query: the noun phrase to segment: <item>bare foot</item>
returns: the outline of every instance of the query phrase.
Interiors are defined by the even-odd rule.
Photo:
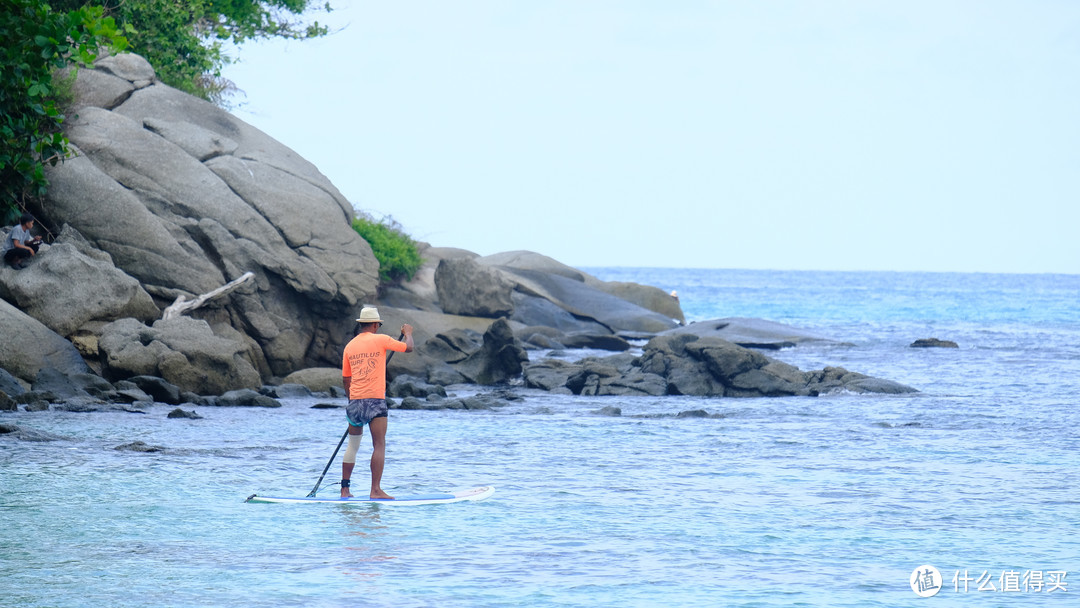
[[[341,498],[352,498],[353,496],[348,488],[342,488],[341,491]]]
[[[391,496],[380,489],[370,492],[370,499],[385,499],[389,500],[394,498]]]

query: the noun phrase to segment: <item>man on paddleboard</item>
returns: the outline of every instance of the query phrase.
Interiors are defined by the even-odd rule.
[[[411,352],[414,347],[412,326],[405,324],[400,328],[405,342],[396,340],[387,335],[376,333],[382,324],[377,308],[364,306],[357,321],[360,325],[360,333],[345,346],[342,365],[343,385],[349,402],[346,411],[349,427],[349,440],[342,466],[341,498],[353,497],[350,491],[350,480],[365,425],[369,426],[372,435],[373,449],[370,463],[371,477],[370,499],[392,499],[380,487],[385,458],[385,437],[387,429],[386,378],[387,351],[402,352]]]

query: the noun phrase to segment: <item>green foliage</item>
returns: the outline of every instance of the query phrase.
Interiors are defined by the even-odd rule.
[[[74,64],[86,64],[93,61],[99,48],[106,46],[121,50],[126,44],[113,19],[105,16],[102,8],[89,6],[58,13],[39,0],[0,0],[0,139],[0,215],[5,223],[9,222],[28,197],[44,195],[48,185],[44,172],[46,164],[53,165],[69,156],[68,141],[60,130],[65,117],[58,103],[53,77],[55,70]]]
[[[352,228],[370,244],[374,254],[380,264],[380,280],[384,283],[394,282],[403,278],[411,279],[422,263],[417,246],[414,240],[404,233],[401,226],[391,218],[381,221],[377,221],[363,217],[358,217],[352,221]]]
[[[60,130],[65,119],[61,93],[53,79],[54,72],[67,66],[92,63],[99,49],[129,50],[147,58],[163,82],[223,106],[235,86],[221,76],[221,68],[232,61],[223,50],[225,44],[239,44],[252,39],[269,38],[306,39],[326,35],[328,28],[296,18],[316,4],[316,0],[46,0],[0,0],[0,222],[9,223],[29,197],[41,197],[49,187],[44,172],[46,164],[53,165],[70,156],[67,139]],[[329,12],[329,3],[320,7]]]
[[[221,69],[234,60],[225,52],[227,44],[239,45],[249,40],[275,38],[300,40],[324,36],[329,30],[317,22],[307,23],[296,17],[312,9],[331,10],[329,3],[318,7],[315,0],[52,0],[54,5],[69,9],[90,5],[101,7],[120,24],[129,40],[129,50],[146,58],[156,70],[158,78],[169,85],[225,107],[229,94],[236,90],[234,84],[221,77]]]

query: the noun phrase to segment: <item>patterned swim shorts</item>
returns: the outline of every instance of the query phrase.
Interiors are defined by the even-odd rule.
[[[385,399],[373,398],[359,399],[350,400],[346,408],[346,413],[349,424],[353,426],[361,427],[366,425],[372,420],[376,418],[388,416],[388,407]]]

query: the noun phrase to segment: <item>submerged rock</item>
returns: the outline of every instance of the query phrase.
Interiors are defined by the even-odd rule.
[[[744,347],[776,350],[795,346],[799,344],[816,342],[825,343],[837,343],[835,341],[809,331],[763,319],[733,317],[696,322],[685,326],[667,331],[662,335],[693,335],[699,338],[713,337],[722,339]]]
[[[173,419],[179,418],[184,419],[203,419],[203,416],[199,415],[193,410],[184,410],[180,408],[177,408],[169,412],[166,418]]]
[[[120,451],[128,451],[146,453],[153,453],[162,452],[167,449],[163,446],[149,445],[142,441],[137,441],[119,445],[113,449]]]
[[[152,397],[154,401],[173,405],[177,405],[183,402],[182,391],[179,387],[156,376],[149,376],[141,375],[128,378],[126,381],[132,384],[138,389]],[[116,382],[117,387],[122,386],[122,382]],[[128,387],[124,383],[123,386]]]
[[[256,407],[277,408],[283,406],[280,402],[270,397],[261,394],[251,389],[238,389],[240,390],[229,391],[215,399],[212,405],[223,406],[243,406]]]
[[[277,386],[269,386],[263,387],[259,392],[273,398],[302,398],[312,396],[312,391],[304,385],[297,383],[284,383]]]
[[[396,404],[391,403],[391,409],[436,411],[440,410],[490,410],[505,406],[512,402],[524,400],[521,396],[506,390],[480,393],[471,397],[447,399],[437,395],[430,395],[425,401],[415,397],[406,397]]]
[[[19,440],[38,442],[65,440],[65,437],[45,432],[32,429],[28,429],[15,424],[0,422],[0,436],[9,436]]]
[[[407,375],[401,375],[394,378],[387,389],[390,396],[399,398],[410,397],[426,398],[432,395],[437,395],[443,397],[447,395],[445,388],[439,385],[430,384],[418,378]]]
[[[912,343],[909,347],[924,348],[958,348],[958,344],[956,342],[934,338],[927,338],[925,339],[919,339]]]

